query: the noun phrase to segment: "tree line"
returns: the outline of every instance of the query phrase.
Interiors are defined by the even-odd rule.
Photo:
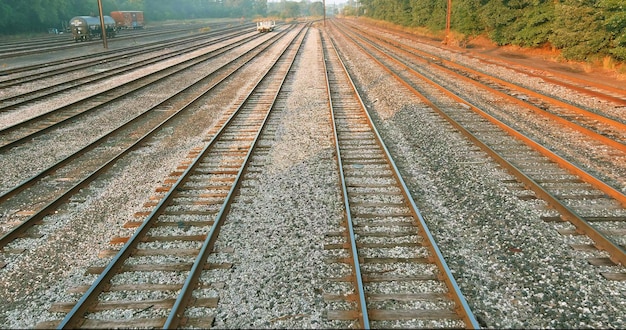
[[[607,57],[620,61],[626,61],[626,0],[452,0],[450,20],[451,30],[467,39],[480,35],[485,35],[499,45],[516,45],[524,47],[540,47],[547,46],[560,49],[563,57],[575,60],[595,60]],[[358,3],[351,3],[352,10],[357,14],[410,27],[423,27],[435,32],[440,32],[446,29],[447,10],[448,0],[359,0]]]
[[[279,3],[269,3],[265,0],[101,0],[103,12],[106,16],[112,11],[119,11],[130,10],[143,11],[146,22],[153,22],[169,20],[181,20],[203,18],[243,18],[250,19],[270,15],[282,18],[314,15],[323,16],[323,6],[321,1],[311,2],[306,1],[294,2],[283,1]],[[44,32],[50,28],[65,29],[71,17],[89,15],[99,15],[98,0],[0,0],[0,34],[9,35]]]
[[[524,47],[553,47],[560,50],[563,57],[576,60],[595,60],[608,57],[621,61],[626,61],[626,0],[451,0],[451,30],[467,39],[483,34],[499,45],[516,45]],[[312,0],[269,2],[265,0],[101,0],[104,13],[121,10],[143,10],[146,21],[179,20],[201,18],[249,18],[272,16],[282,18],[305,16],[322,16],[324,9],[321,0]],[[50,27],[64,29],[73,16],[98,14],[98,0],[0,0],[0,34],[10,35],[23,33],[44,32]],[[422,27],[440,33],[446,26],[448,0],[357,0],[348,0],[348,5],[344,7],[344,14],[361,15],[409,27]]]

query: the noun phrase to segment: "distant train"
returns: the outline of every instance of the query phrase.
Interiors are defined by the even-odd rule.
[[[82,41],[90,41],[94,39],[102,39],[102,33],[100,17],[96,16],[76,16],[70,20],[69,25],[75,42]],[[106,34],[107,38],[114,38],[117,32],[116,21],[110,16],[103,16]]]
[[[143,11],[114,11],[110,13],[111,17],[115,20],[117,28],[120,29],[140,29],[144,28],[144,18]]]

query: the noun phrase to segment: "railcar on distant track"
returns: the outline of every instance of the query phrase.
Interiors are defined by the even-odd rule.
[[[114,11],[110,13],[111,17],[115,20],[117,28],[120,29],[144,29],[144,16],[143,11]]]
[[[257,31],[262,33],[267,32],[272,32],[275,27],[275,22],[273,21],[260,21],[258,22],[257,23]]]
[[[102,33],[100,17],[96,16],[76,16],[70,20],[69,25],[75,42],[82,41],[90,41],[94,39],[102,39]],[[106,34],[107,38],[114,38],[117,32],[116,22],[111,16],[103,16]]]

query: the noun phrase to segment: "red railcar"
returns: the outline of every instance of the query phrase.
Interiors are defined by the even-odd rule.
[[[115,21],[118,29],[140,29],[144,28],[144,18],[143,11],[114,11],[109,14]]]

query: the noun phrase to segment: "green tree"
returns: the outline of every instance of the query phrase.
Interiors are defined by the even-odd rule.
[[[263,17],[267,16],[268,5],[267,4],[267,0],[256,0],[258,1],[254,1],[254,12],[255,14]]]
[[[517,45],[527,47],[538,47],[549,43],[561,50],[565,58],[581,60],[608,55],[621,60],[626,60],[626,0],[453,0],[451,23],[451,29],[469,36],[484,33],[499,45]],[[435,32],[445,29],[447,0],[360,0],[365,16],[406,26],[423,27]],[[349,15],[354,11],[346,9],[343,13]]]
[[[566,0],[562,3],[558,3],[555,8],[555,12],[554,31],[549,39],[554,46],[561,49],[564,57],[577,60],[588,60],[597,55],[607,54],[607,47],[610,43],[610,34],[604,28],[603,13],[594,8],[594,1],[584,2],[580,2],[577,0]]]
[[[322,2],[318,1],[314,2],[312,2],[309,7],[309,11],[310,15],[320,17],[324,15],[324,6]]]
[[[608,52],[617,59],[622,61],[626,60],[626,1],[622,0],[599,0],[598,7],[604,12],[604,30],[608,33],[610,48]]]
[[[301,10],[301,4],[297,2],[289,1],[284,1],[284,0],[281,2],[283,6],[283,10],[281,11],[280,16],[282,18],[296,18],[300,16]]]
[[[523,46],[538,46],[547,42],[552,31],[554,16],[554,0],[490,0],[482,8],[480,18],[491,38],[497,43],[501,45],[508,44],[513,44]]]
[[[435,7],[435,1],[431,0],[411,0],[411,6],[413,9],[411,15],[411,26],[418,27],[423,27],[427,26]]]
[[[73,0],[57,0],[53,1],[41,0],[31,0],[27,1],[15,0],[0,0],[0,33],[5,34],[10,34],[30,32],[45,31],[50,27],[54,27],[61,28],[63,24],[68,22],[71,17],[76,16],[75,9],[81,10],[81,15],[87,14],[94,10],[97,14],[97,2],[93,2],[94,6],[90,6],[83,1]]]
[[[455,30],[470,36],[477,35],[485,31],[485,27],[481,19],[480,12],[483,5],[481,0],[473,0],[457,1],[453,0],[451,19],[451,29]]]

